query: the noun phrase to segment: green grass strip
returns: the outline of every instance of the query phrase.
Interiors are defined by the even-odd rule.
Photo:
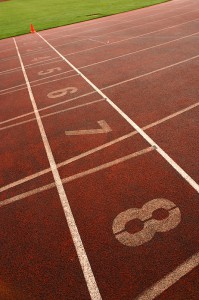
[[[41,30],[76,23],[83,21],[102,17],[136,9],[169,1],[170,0],[8,0],[10,1],[0,2],[0,39],[23,34],[30,32],[30,23],[32,23],[37,31]]]

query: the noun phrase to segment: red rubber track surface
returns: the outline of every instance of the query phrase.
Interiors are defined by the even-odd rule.
[[[198,125],[199,113],[199,4],[197,0],[175,0],[155,6],[99,19],[0,41],[0,181],[1,185],[0,218],[1,253],[0,258],[0,300],[43,299],[105,299],[109,300],[140,299],[173,299],[178,300],[199,299],[199,232],[199,184],[199,129]],[[67,197],[71,212],[63,204],[63,192]],[[89,262],[82,267],[82,260]],[[35,109],[30,101],[35,102]],[[41,125],[44,130],[41,135]]]

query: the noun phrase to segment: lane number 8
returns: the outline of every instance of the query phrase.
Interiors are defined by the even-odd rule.
[[[180,223],[181,219],[181,214],[179,208],[172,202],[166,199],[161,198],[157,199],[154,199],[144,204],[142,208],[132,208],[125,211],[121,213],[114,219],[112,228],[116,238],[119,242],[126,246],[135,247],[143,244],[150,241],[154,236],[156,232],[164,232],[169,231],[173,229]],[[126,231],[125,227],[128,222],[136,219],[138,219],[144,222],[144,226],[142,230],[133,234]],[[161,208],[165,210],[169,213],[168,217],[162,220],[157,220],[152,218],[152,213]]]

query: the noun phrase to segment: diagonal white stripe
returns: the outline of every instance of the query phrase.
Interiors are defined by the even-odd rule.
[[[14,41],[22,69],[27,86],[30,98],[38,125],[41,136],[46,152],[49,162],[59,196],[63,209],[69,228],[72,237],[77,253],[82,269],[87,285],[90,295],[92,300],[100,300],[102,299],[96,282],[87,256],[80,236],[67,198],[60,176],[58,172],[56,164],[46,134],[40,115],[38,111],[37,107],[32,91],[21,57],[16,43],[15,38]]]

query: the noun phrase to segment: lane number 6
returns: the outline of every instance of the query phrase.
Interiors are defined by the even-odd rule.
[[[71,94],[75,93],[78,89],[75,87],[69,87],[62,89],[50,92],[51,93],[48,93],[47,97],[50,98],[56,98],[64,96],[69,92]]]

